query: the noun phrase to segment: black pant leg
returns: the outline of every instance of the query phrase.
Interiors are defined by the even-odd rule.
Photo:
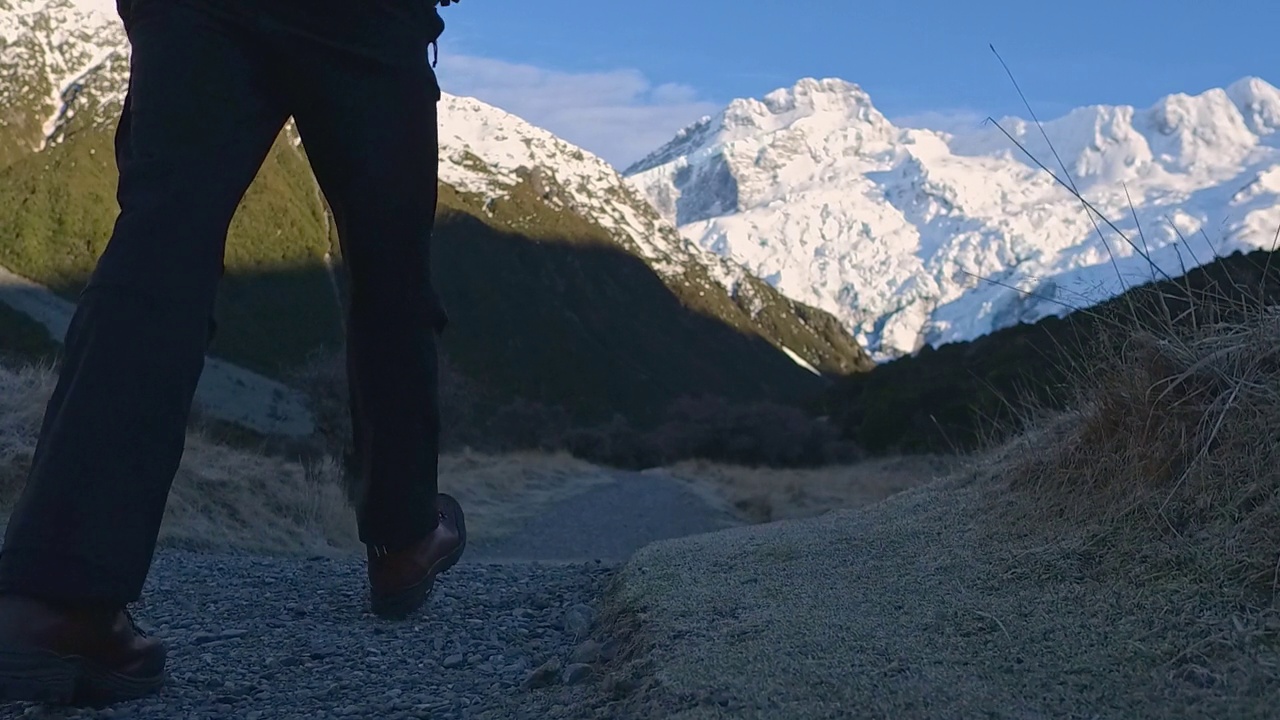
[[[120,211],[110,240],[80,300],[66,336],[63,366],[45,415],[30,474],[10,520],[0,558],[0,592],[22,594],[58,602],[121,605],[137,599],[149,569],[168,493],[184,450],[185,429],[208,344],[227,228],[236,208],[289,113],[264,66],[253,31],[184,3],[152,2],[134,6],[128,24],[133,50],[129,91],[117,132],[118,194]]]
[[[412,544],[435,529],[439,432],[437,335],[448,321],[431,281],[430,247],[437,200],[437,103],[440,91],[427,60],[426,24],[419,35],[387,36],[399,46],[388,45],[382,58],[332,50],[328,46],[299,39],[288,60],[291,104],[306,153],[334,213],[350,288],[347,330],[347,347],[360,537],[365,543],[394,549]],[[366,16],[367,27],[404,28]],[[373,3],[361,12],[380,12]]]

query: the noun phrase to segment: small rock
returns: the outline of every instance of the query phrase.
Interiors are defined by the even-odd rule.
[[[454,654],[445,658],[442,664],[445,669],[455,669],[461,667],[465,662],[464,657],[460,654]]]
[[[614,676],[607,676],[604,681],[604,690],[606,695],[616,700],[622,699],[636,689],[635,683],[631,680],[627,678],[621,678]]]
[[[527,689],[533,689],[546,687],[554,684],[559,676],[561,665],[560,660],[554,659],[548,661],[531,672],[522,685]]]
[[[600,659],[606,662],[611,661],[617,657],[621,643],[616,639],[609,639],[601,646],[599,654]]]
[[[571,656],[570,662],[574,664],[587,664],[596,662],[599,658],[601,654],[601,645],[593,640],[587,640],[576,647]]]
[[[322,660],[332,655],[336,654],[336,649],[331,646],[325,646],[321,645],[312,648],[309,653],[308,656],[311,660],[316,661]]]
[[[586,635],[595,619],[595,611],[589,606],[582,604],[577,604],[566,610],[563,619],[563,626],[565,630],[580,636]]]
[[[593,670],[591,665],[583,663],[575,663],[566,667],[563,674],[563,682],[567,685],[575,685],[584,681],[592,675]]]
[[[197,645],[203,645],[219,641],[234,639],[244,636],[248,632],[244,630],[228,630],[215,633],[200,632],[192,635],[191,642]]]

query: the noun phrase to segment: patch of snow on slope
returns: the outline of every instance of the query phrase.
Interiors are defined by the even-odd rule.
[[[46,144],[53,139],[59,129],[76,111],[75,100],[81,83],[112,60],[124,57],[128,51],[128,44],[113,0],[0,0],[0,66],[5,69],[5,85],[0,87],[0,103],[6,106],[35,102],[42,98],[48,115],[42,125],[41,141]],[[121,100],[123,96],[123,82],[114,97],[95,97],[100,104]]]

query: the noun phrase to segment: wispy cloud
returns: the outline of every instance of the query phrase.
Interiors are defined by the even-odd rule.
[[[451,55],[436,67],[443,89],[450,94],[473,97],[518,116],[596,154],[621,169],[664,144],[681,128],[720,109],[720,105],[701,97],[694,88],[681,84],[654,84],[639,71],[631,69],[580,73],[564,72],[476,56]]]

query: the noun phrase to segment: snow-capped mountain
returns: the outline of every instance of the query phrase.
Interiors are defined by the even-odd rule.
[[[444,93],[440,106],[440,182],[488,197],[499,197],[533,171],[547,187],[542,195],[545,201],[589,218],[607,230],[617,243],[641,258],[666,279],[673,279],[695,264],[708,271],[709,278],[736,296],[745,296],[753,306],[764,300],[755,297],[762,285],[752,282],[742,265],[705,250],[681,236],[675,227],[654,211],[645,198],[606,161],[518,117],[477,100]]]
[[[1273,245],[1280,218],[1280,91],[1260,78],[1244,78],[1223,89],[1165,97],[1146,110],[1125,106],[1084,106],[1042,126],[1066,167],[1064,174],[1036,124],[1012,117],[958,134],[897,127],[880,113],[860,86],[837,79],[807,79],[758,99],[736,99],[723,112],[687,127],[663,147],[625,171],[632,183],[692,242],[742,264],[792,298],[833,312],[881,360],[931,345],[975,338],[998,328],[1093,304],[1152,277],[1154,271],[1134,248],[1141,248],[1170,277],[1219,255]],[[1063,180],[1071,183],[1133,242],[1132,246],[1101,222],[1102,238],[1081,202],[1016,147],[1001,127]]]
[[[810,382],[814,374],[848,372],[869,367],[869,359],[837,319],[786,297],[732,261],[686,240],[609,163],[512,115],[474,99],[445,95],[440,104],[441,183],[457,193],[482,200],[463,209],[493,216],[499,200],[536,186],[539,210],[551,208],[575,225],[600,229],[619,248],[645,262],[684,306],[748,336],[766,339],[774,348],[759,352],[760,368],[772,367],[769,353],[782,358],[783,375],[797,372]],[[11,239],[7,251],[19,265],[34,244],[68,244],[83,249],[87,241],[68,234],[102,239],[109,231],[111,184],[109,142],[127,86],[129,46],[112,0],[0,0],[0,169],[14,193],[60,196],[73,186],[85,205],[75,213],[77,225],[36,220],[29,224],[49,231],[37,241],[33,233]],[[305,182],[275,182],[276,176],[307,171],[291,126],[283,136],[290,142],[281,160],[264,164],[264,192],[289,193],[272,201],[297,211],[296,238],[262,226],[241,232],[273,233],[297,255],[300,245],[326,241],[327,230],[312,228],[309,219],[322,215],[321,196]],[[0,187],[0,210],[42,207],[25,196],[6,199]],[[499,224],[518,225],[518,218],[493,217]],[[19,228],[17,217],[4,217],[0,221]],[[631,314],[641,317],[648,308],[635,307]],[[42,269],[74,274],[69,268]]]

